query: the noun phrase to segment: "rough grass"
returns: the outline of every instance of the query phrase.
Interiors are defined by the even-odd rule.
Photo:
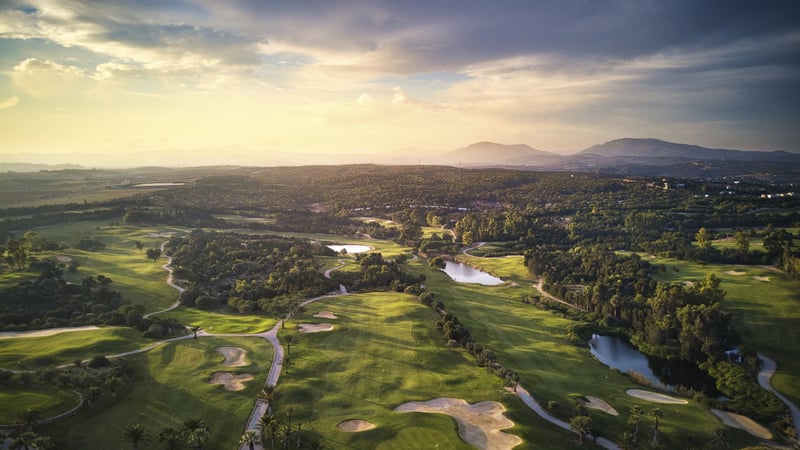
[[[188,418],[199,418],[205,420],[211,428],[211,436],[204,448],[211,449],[236,448],[239,439],[257,394],[263,385],[272,355],[271,344],[260,338],[199,338],[166,344],[151,351],[126,358],[135,370],[136,376],[132,382],[123,386],[115,400],[106,395],[101,398],[96,407],[83,409],[77,414],[41,430],[54,438],[61,449],[129,448],[129,444],[121,444],[122,431],[129,425],[137,423],[144,425],[153,441],[140,446],[141,450],[159,449],[163,447],[154,437],[165,427],[179,428],[182,422]],[[254,379],[246,384],[246,389],[237,392],[225,391],[222,386],[207,383],[211,374],[219,371],[254,374]],[[235,346],[247,349],[249,365],[235,368],[222,365],[221,355],[214,349],[219,346]]]
[[[78,404],[79,398],[74,392],[57,388],[53,386],[35,386],[31,387],[13,386],[4,386],[0,393],[0,425],[21,424],[25,422],[21,415],[28,409],[41,411],[41,418],[51,417],[69,410]]]
[[[123,327],[110,327],[94,330],[80,331],[56,334],[51,336],[7,339],[0,340],[0,367],[17,370],[29,370],[72,363],[77,359],[85,360],[98,355],[106,355],[135,350],[153,342],[141,337],[141,333],[131,328]]]
[[[331,298],[311,304],[301,318],[287,325],[287,329],[294,337],[289,371],[283,375],[279,384],[282,395],[276,403],[276,414],[283,420],[291,407],[293,420],[303,422],[303,429],[316,435],[327,448],[419,448],[438,444],[439,448],[471,448],[458,437],[455,420],[444,415],[416,413],[403,415],[392,411],[406,401],[423,401],[441,397],[462,398],[471,403],[486,400],[501,401],[517,424],[510,432],[549,448],[563,448],[570,445],[572,436],[567,432],[546,426],[514,397],[503,390],[499,378],[476,366],[471,356],[459,348],[447,348],[434,324],[436,316],[431,310],[419,304],[413,296],[394,293],[372,293]],[[359,433],[347,433],[336,430],[336,425],[346,419],[364,419],[376,425],[375,429]],[[294,332],[295,322],[310,323],[325,321],[334,325],[333,332],[302,334]],[[340,319],[315,319],[312,315],[323,310],[333,311]]]
[[[532,288],[524,286],[514,287],[504,286],[492,287],[453,283],[443,273],[435,272],[417,262],[413,269],[426,272],[426,286],[446,305],[448,312],[455,314],[470,330],[474,339],[495,352],[500,363],[520,373],[522,384],[543,404],[554,400],[558,405],[556,414],[567,420],[574,413],[574,394],[596,396],[606,401],[620,412],[620,416],[614,417],[599,411],[589,411],[594,427],[600,435],[621,443],[623,433],[629,430],[626,422],[630,409],[636,404],[648,411],[659,405],[664,411],[664,417],[659,429],[665,449],[684,446],[689,438],[698,443],[711,438],[719,422],[705,407],[691,400],[688,405],[670,406],[649,404],[626,395],[625,391],[636,386],[629,378],[609,369],[592,358],[588,348],[581,343],[571,343],[565,332],[566,327],[574,322],[549,311],[544,311],[520,301],[524,296],[537,293]],[[743,433],[731,430],[730,434],[746,442],[755,442]],[[496,274],[510,277],[513,271],[506,273],[496,267]],[[651,425],[645,418],[641,430],[650,430]]]
[[[772,380],[773,386],[791,398],[795,404],[800,404],[800,350],[797,346],[800,340],[800,279],[793,278],[772,268],[759,266],[725,265],[705,265],[672,259],[658,258],[649,260],[653,264],[660,264],[666,267],[666,272],[654,272],[654,278],[675,282],[701,281],[706,273],[713,272],[722,280],[721,286],[727,293],[723,306],[732,313],[734,327],[746,344],[767,355],[778,363],[778,369]],[[744,275],[731,275],[725,272],[744,272]],[[753,277],[769,277],[770,281],[762,281]]]

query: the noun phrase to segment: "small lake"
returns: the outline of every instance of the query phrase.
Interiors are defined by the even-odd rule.
[[[443,271],[455,281],[463,283],[475,283],[483,285],[492,286],[498,285],[504,283],[504,281],[485,272],[476,269],[462,263],[450,261],[446,261],[446,265]]]
[[[348,244],[343,245],[328,245],[327,247],[333,250],[338,253],[344,250],[349,254],[363,253],[371,250],[371,247],[364,245]]]
[[[712,397],[717,397],[721,394],[715,388],[715,380],[695,365],[685,361],[675,360],[668,360],[644,354],[635,348],[623,338],[616,336],[608,336],[594,335],[589,342],[591,352],[599,361],[608,366],[619,370],[624,373],[631,371],[638,373],[646,378],[656,387],[672,391],[679,386],[686,386],[705,393]]]

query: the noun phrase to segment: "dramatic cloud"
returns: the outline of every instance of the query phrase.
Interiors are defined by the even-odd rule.
[[[217,117],[214,137],[204,130],[204,140],[258,149],[275,142],[294,150],[370,150],[401,147],[452,148],[477,140],[524,142],[543,149],[577,150],[603,140],[626,136],[650,136],[705,145],[767,149],[800,149],[800,95],[796,86],[800,84],[800,6],[792,0],[763,3],[733,0],[694,1],[554,0],[475,2],[440,0],[434,2],[309,0],[301,2],[233,0],[8,0],[0,12],[0,90],[39,98],[38,108],[64,108],[44,100],[70,97],[86,117],[118,117],[120,121],[150,123],[130,116],[137,110],[165,116],[138,132],[158,134],[175,145],[192,146],[199,140],[183,130],[207,127],[206,115]],[[110,135],[80,145],[121,139]]]

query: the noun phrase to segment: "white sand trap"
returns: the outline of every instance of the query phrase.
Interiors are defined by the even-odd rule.
[[[361,432],[369,430],[374,429],[376,426],[370,422],[364,420],[358,419],[354,419],[352,420],[347,420],[339,423],[336,427],[338,430],[346,432]]]
[[[215,372],[211,377],[209,381],[210,384],[222,384],[227,391],[239,391],[245,389],[245,383],[253,379],[252,374],[233,374],[225,372]]]
[[[329,311],[323,311],[313,315],[313,317],[317,318],[334,319],[338,319],[338,318],[333,312]]]
[[[613,407],[603,400],[599,398],[591,396],[583,396],[589,401],[585,404],[586,408],[600,410],[610,415],[614,416],[618,416],[620,414]]]
[[[215,350],[221,354],[222,354],[224,358],[223,365],[236,367],[240,366],[244,366],[248,364],[245,359],[247,351],[242,348],[238,347],[217,347]]]
[[[69,256],[63,255],[59,255],[55,257],[56,260],[61,263],[67,263],[72,262],[73,258]]]
[[[395,412],[417,412],[446,414],[454,418],[458,425],[459,436],[466,442],[478,448],[491,450],[510,449],[522,443],[522,439],[517,436],[499,431],[511,427],[515,424],[503,415],[505,410],[502,404],[490,401],[484,401],[471,405],[462,399],[446,398],[438,398],[425,402],[410,402],[402,404],[395,408]]]
[[[735,276],[741,276],[746,274],[746,272],[736,271],[731,270],[724,272],[725,274]]]
[[[148,237],[153,238],[170,238],[174,236],[174,233],[170,232],[162,232],[158,233],[150,233],[146,236]]]
[[[688,404],[688,400],[672,397],[667,395],[654,392],[635,389],[630,389],[625,392],[630,396],[655,403],[672,404]]]
[[[769,430],[747,417],[738,414],[727,412],[712,408],[711,412],[721,420],[726,425],[743,430],[758,438],[765,439],[772,439],[772,434]]]
[[[768,276],[753,276],[752,278],[756,280],[761,281],[767,282],[771,281],[770,277]]]
[[[322,323],[318,324],[298,324],[298,331],[302,333],[309,333],[324,332],[333,330],[333,325],[326,323]]]

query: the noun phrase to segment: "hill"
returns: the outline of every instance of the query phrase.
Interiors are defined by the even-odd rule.
[[[485,141],[450,151],[438,156],[437,163],[451,165],[534,165],[543,161],[559,159],[559,156],[549,152],[536,149],[524,144],[509,145]]]
[[[707,160],[750,161],[792,162],[800,162],[800,154],[791,153],[782,151],[748,151],[728,149],[714,149],[695,145],[675,143],[649,138],[623,138],[590,147],[577,154],[583,156],[596,155],[608,158],[655,158]]]

